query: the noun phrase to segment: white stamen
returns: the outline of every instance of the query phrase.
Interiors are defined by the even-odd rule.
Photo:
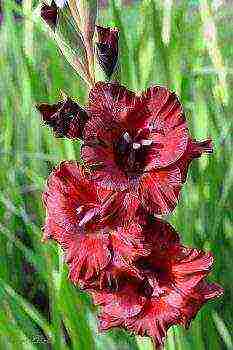
[[[137,143],[133,143],[133,149],[137,150],[138,149],[141,147],[141,144]]]
[[[80,227],[87,223],[89,221],[95,216],[97,212],[96,208],[92,208],[94,209],[91,209],[88,211],[87,212],[79,223],[79,225]]]
[[[83,211],[84,207],[83,205],[81,206],[80,206],[76,209],[76,213],[79,214]]]
[[[125,132],[123,136],[123,137],[129,144],[132,140],[128,132]]]
[[[145,139],[144,138],[141,142],[141,145],[144,146],[150,146],[153,142],[153,140]]]

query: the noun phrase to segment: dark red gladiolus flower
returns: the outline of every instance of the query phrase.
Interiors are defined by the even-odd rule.
[[[99,193],[95,185],[86,180],[82,169],[74,162],[65,162],[53,171],[48,181],[47,189],[43,196],[44,203],[47,211],[47,216],[46,223],[44,227],[44,239],[51,238],[55,240],[62,246],[65,251],[67,261],[70,266],[70,279],[75,282],[80,280],[87,281],[107,266],[111,258],[111,254],[109,248],[109,233],[104,230],[106,226],[100,224],[101,218],[100,210],[102,198],[102,193]],[[92,220],[98,216],[98,221]]]
[[[86,111],[75,102],[69,98],[64,101],[59,102],[56,104],[50,105],[45,103],[38,105],[37,108],[40,112],[42,116],[44,123],[52,128],[55,136],[59,138],[60,137],[66,137],[71,139],[82,138],[82,135],[85,124],[87,122],[88,118]]]
[[[111,269],[120,269],[130,274],[139,276],[138,269],[133,266],[133,262],[140,256],[144,256],[150,254],[150,244],[144,243],[144,239],[140,225],[136,223],[130,223],[124,227],[117,226],[120,220],[111,213],[111,195],[116,195],[112,191],[108,191],[97,188],[95,184],[86,179],[83,169],[75,162],[63,162],[52,173],[49,178],[46,191],[43,195],[43,199],[47,212],[47,216],[46,223],[44,227],[44,239],[52,238],[60,244],[65,251],[66,260],[70,268],[70,279],[84,288],[91,284],[98,279],[97,284],[101,285],[106,277],[111,275]]]
[[[187,248],[180,243],[179,235],[175,231],[169,224],[161,220],[153,220],[155,221],[144,228],[145,239],[151,243],[152,250],[150,255],[138,259],[136,265],[142,273],[144,277],[144,281],[138,280],[134,278],[125,278],[118,285],[118,289],[114,291],[92,291],[92,295],[96,304],[101,306],[101,312],[99,317],[100,323],[100,329],[104,331],[116,326],[121,327],[143,336],[151,336],[156,350],[163,346],[166,337],[167,331],[172,325],[181,325],[188,328],[191,322],[195,317],[201,306],[209,300],[220,296],[223,292],[222,288],[214,283],[208,284],[205,279],[212,267],[214,259],[211,253],[207,253],[198,249]]]
[[[50,6],[44,3],[42,3],[41,12],[41,16],[49,26],[53,29],[55,29],[57,24],[58,16],[58,8],[55,1],[52,1],[51,5]]]
[[[96,26],[97,36],[97,38],[98,42],[96,43],[97,53],[97,58],[100,65],[100,66],[108,77],[111,77],[112,73],[113,73],[117,63],[118,57],[118,50],[119,30],[116,28],[112,28],[108,27],[106,28],[98,26]]]
[[[211,140],[200,142],[191,139],[189,133],[182,106],[176,94],[161,86],[150,87],[145,93],[136,94],[115,82],[111,83],[98,82],[90,93],[88,111],[90,119],[86,124],[84,130],[84,144],[82,148],[82,155],[85,162],[89,167],[92,174],[91,178],[99,185],[104,188],[117,190],[133,194],[149,213],[166,214],[172,211],[177,203],[182,184],[185,180],[188,166],[192,159],[200,157],[202,153],[212,152]]]

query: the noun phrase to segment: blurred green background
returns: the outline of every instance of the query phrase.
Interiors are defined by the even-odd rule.
[[[47,37],[40,24],[32,20],[32,12],[38,1],[24,0],[22,8],[12,0],[5,0],[3,4],[4,10],[4,20],[0,29],[0,273],[0,349],[13,349],[138,350],[152,350],[150,339],[131,336],[124,331],[116,330],[100,336],[97,331],[96,312],[87,295],[79,291],[67,281],[67,269],[62,260],[62,253],[54,243],[41,244],[41,227],[44,221],[45,214],[41,201],[41,193],[50,170],[63,159],[79,159],[79,143],[54,138],[50,130],[42,126],[34,104],[41,102],[56,102],[60,97],[59,88],[84,104],[87,93],[86,86],[60,54],[53,41]],[[120,28],[120,41],[121,81],[134,91],[144,89],[152,84],[164,84],[178,93],[185,108],[186,114],[193,137],[199,139],[211,136],[214,141],[215,151],[213,156],[200,159],[192,164],[179,206],[169,220],[182,235],[184,243],[213,251],[216,259],[215,268],[209,279],[219,283],[226,289],[222,299],[210,303],[203,308],[188,331],[175,327],[171,328],[165,350],[233,350],[232,333],[233,295],[232,188],[233,184],[232,127],[233,93],[233,1],[199,1],[145,0],[125,5],[111,0],[107,7],[101,9],[98,18],[98,24],[112,25]],[[15,20],[15,13],[21,14],[23,18]]]

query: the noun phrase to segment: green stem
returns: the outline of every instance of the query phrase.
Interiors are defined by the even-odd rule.
[[[25,53],[27,57],[32,58],[33,54],[33,23],[31,13],[32,15],[32,0],[24,0],[23,3],[23,12],[25,16],[24,29],[24,47]]]

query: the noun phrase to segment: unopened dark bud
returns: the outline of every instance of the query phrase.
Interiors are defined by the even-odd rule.
[[[41,9],[41,16],[49,26],[53,29],[55,29],[57,24],[58,16],[58,8],[55,2],[56,1],[52,1],[51,6],[47,5],[48,4],[43,3]]]
[[[43,122],[47,125],[52,128],[55,136],[59,138],[66,137],[72,139],[82,138],[83,129],[88,119],[88,115],[86,111],[70,98],[68,98],[64,101],[59,102],[56,104],[50,105],[45,103],[37,106],[37,109],[41,112]]]
[[[106,28],[98,26],[96,26],[97,35],[97,39],[96,48],[98,62],[100,66],[107,76],[110,77],[114,71],[115,70],[118,58],[118,50],[119,30],[116,28],[112,28],[108,27]]]

